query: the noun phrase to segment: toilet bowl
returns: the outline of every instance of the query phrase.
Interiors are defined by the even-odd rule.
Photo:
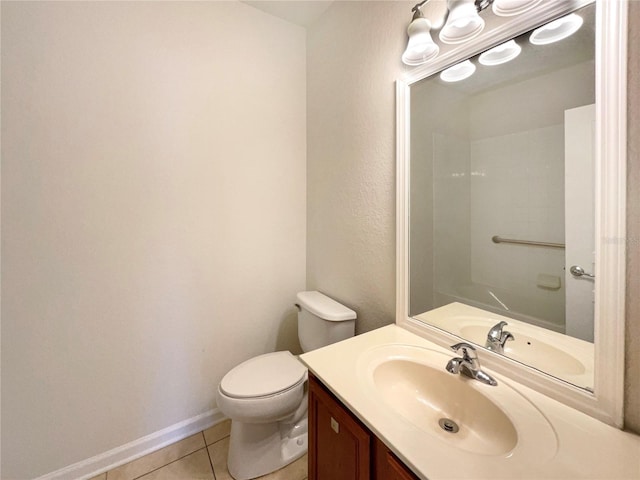
[[[301,362],[287,350],[260,355],[245,361],[227,373],[218,386],[217,403],[221,411],[232,420],[228,460],[228,472],[237,480],[248,480],[280,469],[305,454],[308,448],[307,409],[307,370]],[[298,328],[301,346],[306,351],[354,336],[356,313],[319,292],[301,292],[297,294]]]

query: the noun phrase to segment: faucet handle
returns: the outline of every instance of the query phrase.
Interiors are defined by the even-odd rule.
[[[489,331],[487,336],[489,340],[499,341],[501,340],[503,331],[503,327],[507,326],[509,324],[505,321],[500,321],[500,322],[492,327]]]
[[[457,353],[457,352],[461,351],[463,360],[470,361],[477,359],[476,348],[472,345],[468,343],[464,342],[459,343],[455,344],[450,347],[453,351]]]
[[[501,337],[500,340],[500,341],[503,347],[508,340],[515,340],[515,337],[509,332],[504,332]]]

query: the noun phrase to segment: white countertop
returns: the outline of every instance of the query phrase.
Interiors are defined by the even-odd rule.
[[[421,478],[430,480],[471,478],[484,479],[640,479],[640,437],[614,428],[516,382],[488,370],[500,383],[515,390],[531,402],[551,424],[557,440],[557,448],[549,456],[549,445],[529,446],[526,455],[511,452],[504,455],[485,455],[463,451],[445,444],[434,435],[426,432],[394,412],[364,384],[361,367],[363,354],[378,346],[393,344],[415,346],[442,352],[453,358],[453,353],[395,325],[390,325],[302,355],[301,359],[316,376],[400,458]]]

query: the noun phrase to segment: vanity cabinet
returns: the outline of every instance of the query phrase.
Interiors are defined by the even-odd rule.
[[[374,474],[371,478],[375,480],[418,480],[418,477],[414,474],[388,449],[384,443],[374,436],[374,443],[375,447],[373,459],[373,470]]]
[[[309,480],[419,480],[412,472],[313,375],[309,372]]]

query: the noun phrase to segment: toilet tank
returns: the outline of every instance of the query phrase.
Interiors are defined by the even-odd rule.
[[[298,292],[296,305],[298,309],[298,335],[301,347],[304,352],[316,349],[354,336],[356,315],[354,311],[317,291]]]

